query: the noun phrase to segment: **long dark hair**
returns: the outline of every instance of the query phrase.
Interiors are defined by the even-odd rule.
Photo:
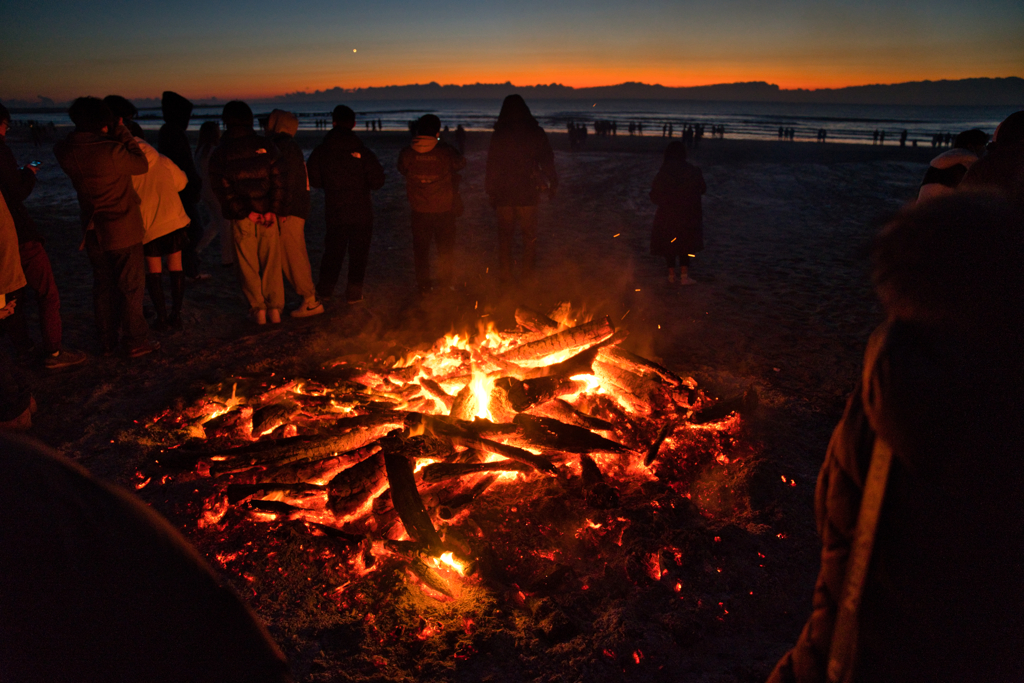
[[[495,131],[506,129],[517,128],[540,127],[521,95],[513,94],[504,99],[495,127]]]

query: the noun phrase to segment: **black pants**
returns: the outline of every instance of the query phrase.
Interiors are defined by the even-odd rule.
[[[679,266],[688,267],[690,264],[690,256],[685,254],[675,255],[676,254],[665,255],[666,264],[668,268],[675,268],[678,259]]]
[[[429,256],[431,240],[435,242],[438,256],[438,284],[443,287],[451,285],[453,277],[453,253],[456,233],[455,218],[453,212],[431,213],[424,213],[413,211],[411,221],[413,241],[415,274],[417,285],[421,292],[428,292],[432,287]]]
[[[128,350],[141,345],[148,341],[149,329],[143,315],[143,301],[145,290],[145,264],[142,243],[118,250],[104,251],[99,245],[94,230],[86,233],[85,247],[94,272],[93,296],[96,321],[102,345],[105,351],[113,351],[117,348],[120,330]]]
[[[517,225],[521,228],[523,239],[523,274],[527,276],[531,275],[535,266],[536,254],[536,240],[538,220],[537,205],[532,206],[499,206],[495,208],[498,225],[500,276],[504,279],[509,279],[512,274],[512,251],[515,232]]]
[[[329,297],[333,295],[347,252],[349,256],[348,282],[348,294],[355,294],[361,292],[367,266],[372,234],[372,222],[361,224],[327,226],[325,237],[325,247],[319,270],[319,279],[316,288],[318,296]]]

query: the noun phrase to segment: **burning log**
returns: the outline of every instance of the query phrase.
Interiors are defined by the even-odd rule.
[[[506,392],[508,402],[516,412],[524,412],[532,406],[552,399],[561,396],[578,393],[586,388],[585,384],[566,377],[553,376],[533,379],[524,382],[510,377],[501,378],[494,384]]]
[[[513,423],[521,427],[526,438],[547,448],[578,454],[603,453],[618,455],[629,454],[630,450],[623,445],[598,435],[586,429],[577,426],[566,424],[554,419],[521,413],[515,417]]]
[[[649,467],[654,462],[657,457],[661,447],[667,437],[676,425],[676,422],[667,422],[661,429],[657,437],[648,450],[644,460],[644,465]]]
[[[692,420],[696,424],[704,424],[722,419],[734,411],[745,416],[753,412],[759,404],[759,396],[755,387],[751,384],[745,392],[720,400],[708,408],[699,412]]]
[[[258,466],[232,476],[232,480],[239,482],[248,478],[269,483],[295,483],[299,482],[326,483],[336,474],[365,460],[378,452],[381,448],[377,442],[359,449],[313,461],[300,461],[274,467]]]
[[[528,465],[537,471],[553,474],[555,470],[554,466],[549,460],[518,447],[500,443],[487,439],[470,436],[459,436],[451,438],[454,444],[471,448],[477,448],[486,452],[505,457]]]
[[[581,477],[585,494],[585,500],[588,506],[599,509],[610,509],[619,506],[619,493],[617,489],[606,482],[603,474],[593,459],[586,455],[580,455]]]
[[[506,352],[500,356],[503,360],[510,361],[523,366],[534,367],[545,364],[553,356],[560,354],[576,353],[601,342],[612,336],[615,330],[609,318],[605,317],[601,320],[583,324],[557,333],[536,341],[521,345]]]
[[[257,438],[261,435],[269,433],[279,426],[288,423],[301,409],[300,405],[293,401],[285,400],[267,405],[253,412],[252,419],[252,435]]]
[[[328,485],[328,506],[336,517],[347,517],[361,509],[386,484],[387,476],[383,454],[379,452],[369,458],[337,474]]]
[[[593,431],[612,431],[614,427],[612,423],[605,420],[588,415],[576,409],[564,400],[557,398],[529,408],[526,413],[546,417]]]
[[[300,494],[309,492],[320,493],[325,491],[327,487],[305,483],[289,483],[285,484],[261,483],[259,484],[232,484],[227,487],[226,494],[230,504],[235,505],[254,497],[263,496],[278,491]]]
[[[598,354],[601,361],[616,365],[623,369],[640,375],[649,374],[654,374],[672,387],[686,386],[689,390],[695,389],[698,384],[690,377],[684,379],[658,364],[618,347],[603,347]]]
[[[551,333],[557,331],[559,324],[546,315],[528,307],[518,307],[515,312],[515,319],[518,324],[527,329],[536,332],[542,332]]]
[[[484,492],[497,480],[497,476],[491,475],[483,479],[472,487],[470,491],[459,494],[449,499],[442,505],[438,509],[438,516],[442,519],[451,519],[456,512],[470,504]]]
[[[434,380],[427,378],[422,378],[419,383],[429,394],[442,402],[446,410],[451,411],[455,398],[449,394]]]
[[[441,552],[443,544],[434,527],[416,486],[412,459],[403,452],[409,443],[393,435],[384,440],[383,455],[393,506],[411,538],[424,544],[432,551]],[[412,442],[422,437],[414,437],[408,441]]]
[[[528,472],[533,471],[533,467],[527,464],[512,460],[505,460],[485,463],[435,463],[428,465],[421,470],[422,477],[425,482],[436,483],[449,479],[485,472]]]

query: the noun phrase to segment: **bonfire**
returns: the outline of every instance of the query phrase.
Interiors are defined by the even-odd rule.
[[[195,534],[224,534],[234,528],[264,529],[260,535],[297,534],[333,581],[320,589],[342,609],[364,599],[387,576],[388,589],[418,592],[423,600],[464,605],[449,615],[465,624],[487,601],[526,605],[536,598],[562,592],[617,591],[616,583],[662,584],[679,598],[687,582],[685,568],[700,557],[700,572],[712,571],[695,540],[717,509],[740,504],[728,497],[728,465],[746,448],[737,444],[741,415],[757,406],[753,390],[723,399],[712,397],[693,380],[621,348],[627,334],[606,318],[589,319],[565,305],[547,314],[519,308],[516,329],[500,331],[489,325],[473,333],[449,334],[429,347],[394,357],[330,360],[308,378],[234,377],[218,384],[182,410],[168,410],[153,421],[176,435],[179,442],[159,450],[153,472],[139,474],[140,489],[155,479],[206,483]],[[554,639],[569,637],[581,628],[565,618],[546,619],[544,627]],[[421,618],[414,631],[423,638],[443,631],[446,626]],[[215,556],[226,569],[254,544]]]

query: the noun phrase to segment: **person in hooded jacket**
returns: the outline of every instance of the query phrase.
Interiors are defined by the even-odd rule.
[[[140,200],[132,185],[131,176],[147,173],[149,166],[145,155],[132,135],[103,101],[91,96],[75,99],[68,112],[75,128],[66,139],[55,144],[53,150],[58,162],[76,189],[85,239],[84,246],[94,271],[93,297],[97,325],[104,353],[113,354],[118,345],[120,327],[129,357],[138,357],[160,349],[159,342],[149,340],[149,329],[142,312],[145,285],[143,247],[145,229],[140,209]]]
[[[185,173],[188,180],[186,186],[179,194],[183,206],[190,222],[187,232],[189,243],[183,246],[183,268],[186,276],[194,280],[208,279],[210,275],[200,271],[199,260],[196,250],[203,237],[203,224],[198,213],[198,206],[202,181],[195,166],[192,150],[186,133],[193,108],[191,101],[174,92],[166,91],[162,94],[161,105],[165,123],[159,130],[157,151],[168,158]]]
[[[536,258],[536,237],[538,222],[537,207],[542,189],[553,199],[557,190],[558,180],[554,164],[554,155],[545,132],[532,115],[521,95],[513,94],[504,99],[489,145],[486,169],[485,188],[491,205],[495,210],[498,224],[500,276],[507,281],[512,275],[512,249],[516,227],[522,231],[524,256],[523,263],[523,275],[530,276],[534,270]]]
[[[36,167],[31,165],[19,167],[5,140],[12,118],[7,108],[0,103],[0,190],[10,210],[17,231],[20,262],[29,287],[36,293],[42,337],[44,366],[50,369],[57,369],[82,363],[87,359],[83,352],[65,348],[62,344],[62,319],[60,313],[60,297],[49,257],[44,246],[44,239],[23,203],[33,190],[36,182]],[[33,349],[34,345],[29,336],[24,311],[16,309],[8,323],[16,345],[25,350]]]
[[[332,128],[321,143],[312,151],[307,163],[310,186],[324,190],[325,208],[325,243],[316,290],[320,299],[329,301],[337,284],[347,251],[349,257],[346,296],[347,303],[357,303],[363,300],[363,286],[371,241],[373,224],[373,210],[371,192],[381,188],[385,180],[384,171],[377,157],[353,132],[356,121],[354,110],[344,105],[338,105],[332,112]]]
[[[8,208],[3,194],[0,192],[0,322],[15,314],[17,303],[16,299],[10,296],[26,286],[27,282],[21,266],[21,262],[18,251],[18,237],[15,225],[15,220]],[[28,386],[17,374],[12,361],[4,349],[0,346],[0,431],[23,431],[31,428],[31,416],[35,403]]]
[[[675,267],[679,263],[678,282],[682,285],[697,284],[689,275],[688,266],[690,256],[703,249],[702,197],[707,188],[700,169],[686,160],[686,145],[682,142],[671,142],[665,150],[663,163],[653,183],[649,197],[657,206],[651,237],[651,254],[665,258],[668,269],[668,281],[673,284],[677,281]]]
[[[416,125],[417,133],[410,146],[405,147],[399,154],[398,170],[406,179],[407,196],[410,204],[415,273],[418,288],[421,294],[429,294],[432,288],[429,255],[430,243],[435,241],[438,255],[438,284],[443,288],[451,287],[454,268],[453,259],[456,231],[455,221],[457,210],[459,172],[467,163],[460,152],[439,138],[441,123],[437,116],[429,114],[420,118]]]
[[[960,183],[972,165],[984,154],[988,136],[985,132],[978,129],[971,129],[958,134],[954,140],[953,147],[931,160],[920,187],[918,201],[922,201],[939,196],[951,194]]]
[[[1024,110],[1009,115],[998,127],[988,148],[988,153],[968,170],[960,187],[969,190],[984,190],[998,193],[1016,204],[1020,210],[1024,210]]]
[[[223,217],[232,222],[237,269],[253,321],[260,325],[280,322],[280,312],[284,305],[284,297],[281,261],[279,215],[284,206],[286,195],[285,181],[280,169],[278,150],[264,137],[258,136],[253,127],[254,117],[248,105],[240,101],[230,101],[224,107],[222,115],[226,130],[220,146],[212,153],[208,166],[210,182],[221,205]]]
[[[1021,456],[1024,428],[1024,288],[1024,223],[1019,212],[996,194],[963,191],[917,204],[895,216],[876,241],[874,282],[887,317],[868,341],[862,376],[831,439],[817,483],[816,510],[823,548],[811,615],[794,648],[782,658],[769,679],[771,683],[840,681],[873,683],[986,681],[992,683],[1019,681],[1024,667],[1024,460]],[[879,443],[891,450],[892,457],[855,619],[855,637],[832,642],[849,567],[862,565],[861,545],[853,543],[863,502],[870,463],[879,456]],[[854,642],[853,657],[836,659],[832,647]]]
[[[269,114],[267,134],[281,155],[279,163],[286,190],[286,200],[279,219],[281,234],[282,266],[283,274],[303,300],[299,307],[291,312],[291,317],[308,317],[324,313],[324,307],[317,298],[312,276],[306,243],[304,228],[310,209],[309,183],[302,150],[294,140],[294,136],[298,129],[298,118],[293,114],[276,108]]]

